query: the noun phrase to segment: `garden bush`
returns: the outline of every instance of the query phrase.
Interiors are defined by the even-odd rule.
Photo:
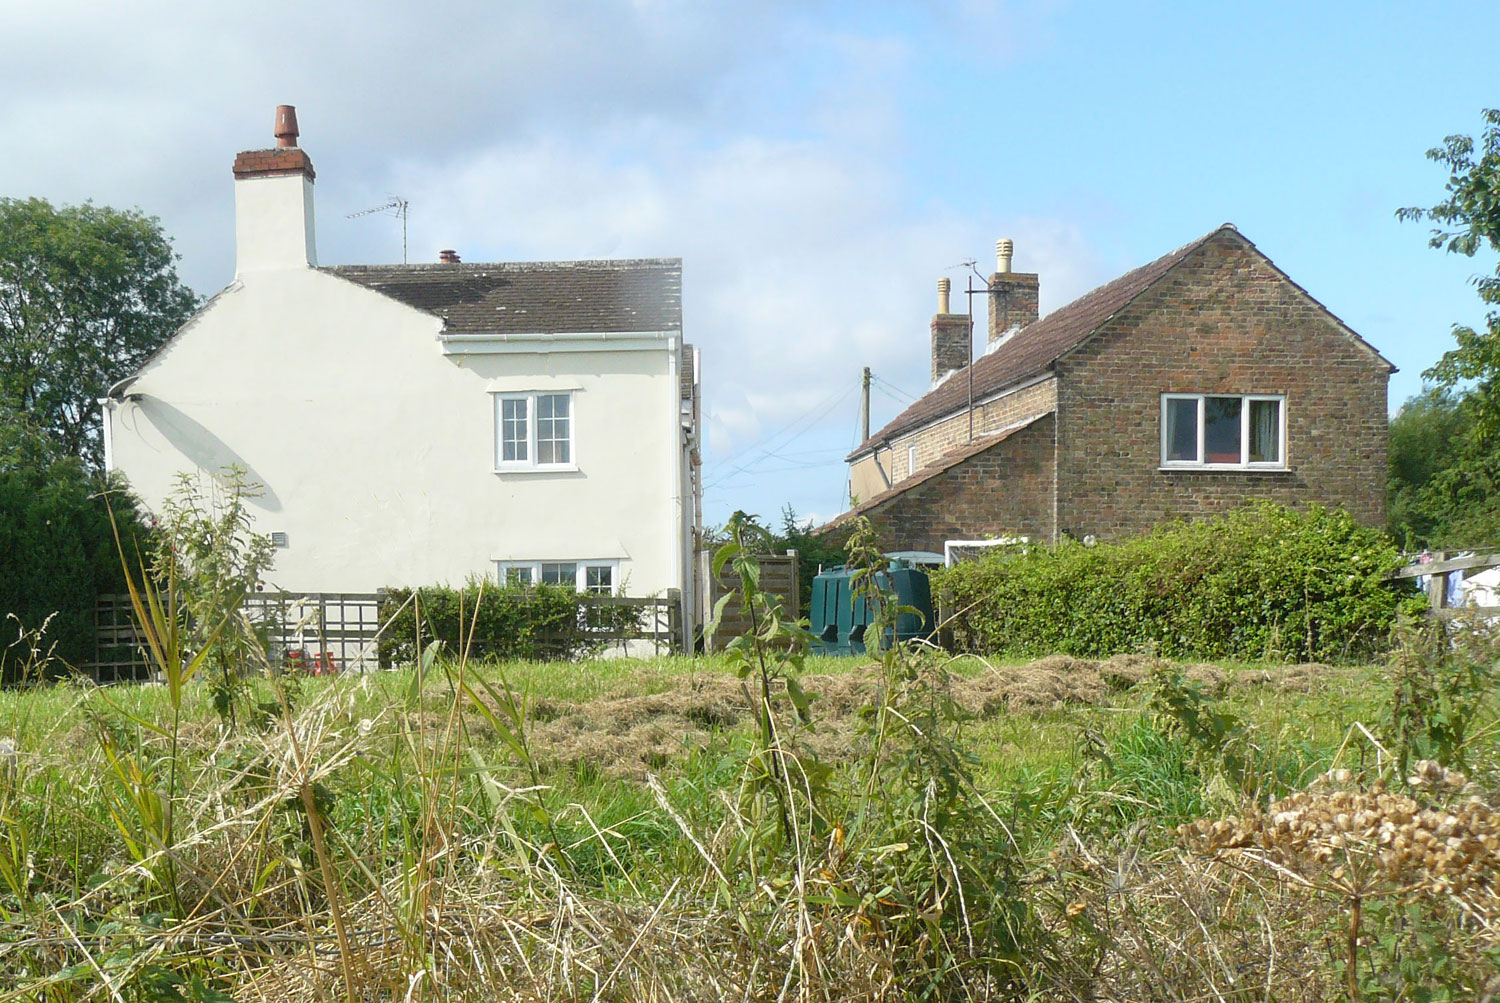
[[[611,642],[610,636],[629,631],[636,625],[638,611],[632,607],[601,605],[565,586],[501,584],[475,578],[462,587],[391,588],[384,591],[380,609],[382,662],[404,663],[414,661],[419,651],[434,639],[442,642],[450,653],[466,653],[468,657],[508,660],[562,660],[596,653]]]
[[[131,558],[146,540],[135,503],[119,482],[107,480],[87,469],[79,459],[62,452],[18,415],[0,416],[0,681],[15,682],[29,660],[24,645],[11,649],[20,630],[35,631],[47,627],[40,640],[42,650],[51,649],[54,657],[45,668],[51,674],[92,661],[95,654],[95,603],[101,593],[124,592],[123,570],[110,515],[111,506],[127,553]]]
[[[1399,552],[1383,532],[1357,523],[1347,512],[1315,506],[1294,509],[1259,501],[1207,522],[1170,524],[1138,538],[1091,546],[1068,540],[1056,546],[1001,548],[983,559],[939,572],[937,587],[948,592],[956,642],[975,651],[1021,655],[1066,654],[1099,658],[1122,652],[1149,651],[1170,657],[1337,661],[1367,657],[1384,649],[1402,603],[1421,603],[1413,588],[1386,581],[1388,573],[1400,563]]]

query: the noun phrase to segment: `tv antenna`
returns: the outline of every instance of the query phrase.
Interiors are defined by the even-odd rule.
[[[392,195],[384,204],[346,215],[347,220],[379,213],[388,213],[400,219],[402,229],[403,265],[407,264],[407,221],[409,202],[401,197]]]

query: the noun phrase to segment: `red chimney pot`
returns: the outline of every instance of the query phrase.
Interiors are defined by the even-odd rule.
[[[442,249],[439,256],[440,263],[458,264],[462,262],[459,255],[454,249]]]
[[[298,144],[299,131],[295,107],[291,105],[279,105],[276,111],[274,133],[279,148],[295,148]]]

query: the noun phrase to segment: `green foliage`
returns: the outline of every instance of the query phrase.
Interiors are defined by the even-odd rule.
[[[261,587],[264,574],[273,566],[275,550],[268,535],[253,532],[246,501],[258,496],[260,486],[246,481],[243,469],[232,466],[207,479],[185,473],[179,475],[176,488],[163,503],[151,556],[151,573],[159,585],[170,589],[169,601],[185,615],[185,645],[193,652],[204,651],[213,676],[214,705],[224,720],[235,721],[234,707],[241,683],[249,672],[264,665],[265,647],[254,626],[240,614],[247,598]],[[226,615],[235,619],[227,628],[223,621]]]
[[[1152,706],[1159,727],[1166,735],[1183,740],[1195,754],[1201,770],[1206,764],[1211,770],[1221,769],[1237,784],[1243,786],[1250,780],[1249,733],[1237,716],[1223,709],[1204,689],[1201,683],[1189,681],[1180,667],[1161,662],[1152,672]]]
[[[1456,345],[1422,376],[1434,386],[1405,405],[1391,426],[1391,524],[1393,533],[1408,546],[1427,545],[1449,548],[1490,545],[1500,535],[1500,449],[1500,312],[1490,311],[1481,330],[1458,324],[1452,327]],[[1445,199],[1430,208],[1403,208],[1397,218],[1433,222],[1430,246],[1472,258],[1482,250],[1500,251],[1500,109],[1482,112],[1486,127],[1478,138],[1454,134],[1426,155],[1449,170]],[[1474,280],[1481,300],[1492,308],[1500,304],[1500,263]]]
[[[846,562],[845,549],[836,544],[834,535],[821,536],[813,533],[813,520],[800,521],[792,505],[788,504],[783,509],[781,530],[777,532],[762,524],[759,516],[736,511],[724,527],[707,527],[704,537],[705,544],[715,549],[730,540],[729,524],[734,523],[741,527],[744,548],[752,554],[784,554],[790,549],[798,553],[798,579],[799,597],[797,614],[804,617],[810,614],[812,583],[820,568],[842,565]]]
[[[450,651],[475,659],[528,660],[568,660],[596,653],[612,642],[600,634],[629,632],[637,625],[638,611],[630,606],[598,604],[567,586],[498,584],[492,580],[473,578],[462,589],[443,586],[385,589],[380,610],[381,633],[380,655],[383,662],[412,663],[428,642],[438,640]]]
[[[1361,525],[1345,512],[1314,506],[1295,510],[1265,502],[1250,504],[1216,520],[1164,526],[1140,538],[1089,547],[1069,540],[1055,547],[1010,548],[938,573],[935,587],[951,592],[955,639],[973,650],[1018,655],[1067,654],[1090,657],[1147,650],[1174,657],[1345,661],[1383,650],[1398,610],[1411,592],[1385,582],[1386,574],[1400,564],[1399,554],[1382,532]]]
[[[1445,767],[1468,768],[1477,725],[1493,697],[1496,683],[1500,681],[1500,631],[1492,622],[1479,618],[1450,621],[1429,616],[1403,620],[1397,631],[1398,644],[1388,670],[1391,693],[1386,733],[1395,747],[1400,773],[1404,776],[1413,760],[1430,759]]]
[[[175,271],[176,256],[155,217],[91,204],[55,207],[45,200],[0,198],[0,410],[30,415],[61,449],[97,469],[102,459],[97,402],[113,384],[135,370],[195,311],[197,296],[179,281]]]
[[[755,798],[769,792],[775,802],[780,829],[787,843],[795,841],[794,824],[800,803],[807,817],[821,828],[818,797],[824,772],[812,758],[796,748],[785,726],[777,720],[775,702],[784,690],[803,724],[810,722],[810,702],[798,680],[812,643],[804,622],[787,613],[778,597],[760,589],[760,567],[746,541],[755,534],[744,514],[736,512],[727,525],[728,540],[714,554],[711,571],[718,578],[728,564],[737,578],[738,586],[720,598],[705,631],[711,638],[717,631],[729,601],[737,595],[751,627],[727,643],[723,650],[732,670],[755,689],[753,700],[759,743],[747,766],[746,793]]]
[[[95,653],[94,607],[98,594],[124,591],[124,584],[110,523],[111,504],[124,539],[132,546],[144,536],[134,500],[115,483],[91,474],[77,458],[65,454],[30,422],[13,416],[0,425],[0,621],[12,614],[28,632],[48,623],[47,637],[56,659],[51,671],[92,661]],[[0,680],[14,682],[21,667],[8,647],[14,633],[8,624],[0,641]]]
[[[1409,551],[1429,547],[1447,549],[1487,546],[1500,539],[1500,440],[1486,440],[1475,434],[1477,398],[1442,387],[1429,387],[1405,403],[1390,424],[1390,466],[1388,517],[1391,534]]]

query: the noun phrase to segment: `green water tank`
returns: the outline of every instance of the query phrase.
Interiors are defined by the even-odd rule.
[[[867,650],[866,633],[873,614],[865,599],[854,594],[853,581],[856,571],[844,565],[823,570],[814,578],[810,606],[810,625],[815,638],[814,649],[818,653],[843,655],[862,654]],[[941,555],[910,552],[887,556],[891,565],[876,578],[881,591],[898,605],[911,607],[918,612],[900,614],[895,625],[895,638],[904,641],[931,636],[935,622],[928,574],[920,565],[941,565]],[[890,641],[889,633],[880,646],[884,648]]]

